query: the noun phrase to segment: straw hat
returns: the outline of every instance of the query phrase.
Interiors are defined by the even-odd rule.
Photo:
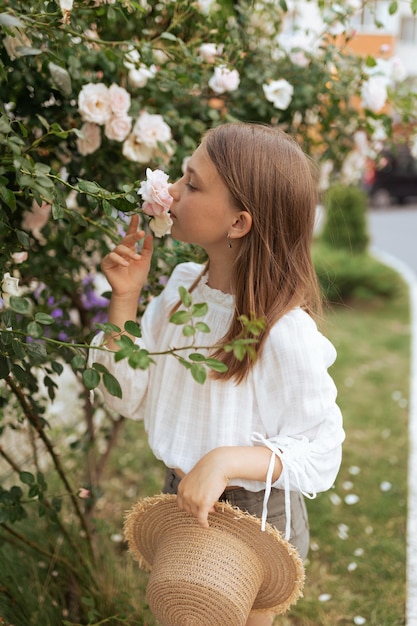
[[[163,626],[244,626],[251,610],[282,614],[301,597],[304,580],[304,567],[296,549],[287,542],[275,528],[267,523],[265,532],[261,532],[261,520],[226,503],[215,503],[215,512],[209,514],[209,530],[201,527],[194,516],[180,510],[176,503],[176,495],[163,494],[141,500],[126,514],[125,535],[130,551],[142,569],[151,571],[146,594],[151,611]]]

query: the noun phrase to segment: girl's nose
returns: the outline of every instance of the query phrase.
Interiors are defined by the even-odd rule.
[[[169,193],[175,201],[178,197],[177,184],[177,182],[168,185],[168,191]]]

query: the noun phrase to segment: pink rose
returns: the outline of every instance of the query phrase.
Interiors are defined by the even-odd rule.
[[[107,138],[112,140],[119,141],[119,142],[124,141],[130,132],[132,123],[131,117],[126,115],[121,116],[114,116],[106,123],[104,131]]]
[[[28,259],[28,252],[26,251],[20,251],[22,252],[18,252],[12,253],[12,257],[13,261],[15,264],[19,264],[22,263]]]
[[[108,91],[110,106],[112,112],[114,116],[126,116],[129,110],[131,103],[131,97],[127,90],[114,83],[110,86]]]
[[[169,192],[168,175],[160,170],[153,171],[147,167],[146,174],[147,178],[141,184],[137,194],[141,195],[144,201],[142,209],[146,214],[152,216],[149,225],[151,229],[158,238],[169,233],[172,225],[172,221],[169,214],[169,209],[172,203],[173,199]]]
[[[32,207],[32,211],[24,211],[23,218],[21,226],[23,230],[25,230],[37,233],[46,225],[49,219],[50,214],[51,210],[51,205],[44,202],[40,205],[33,199]]]
[[[78,152],[83,156],[88,155],[93,153],[100,147],[101,143],[101,132],[100,127],[96,124],[89,122],[85,122],[80,129],[83,135],[83,138],[78,137],[76,143]]]
[[[101,125],[105,124],[110,118],[112,113],[111,109],[109,89],[102,83],[89,83],[83,87],[78,97],[78,109],[83,121],[90,122]]]
[[[160,170],[153,171],[149,168],[146,169],[147,180],[141,183],[138,193],[143,199],[145,201],[142,208],[147,215],[154,216],[158,216],[169,210],[173,199],[168,190],[168,175]]]
[[[227,92],[235,91],[238,87],[240,82],[240,78],[239,74],[237,70],[231,70],[224,66],[219,66],[214,69],[214,73],[209,82],[209,86],[215,93],[220,94]]]

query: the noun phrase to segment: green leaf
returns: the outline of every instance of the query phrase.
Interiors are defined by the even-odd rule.
[[[394,1],[390,2],[388,9],[389,14],[392,15],[396,13],[398,9],[398,4],[397,0],[392,0]]]
[[[246,352],[245,346],[241,343],[236,343],[233,347],[233,352],[236,359],[242,362],[245,356]]]
[[[97,372],[104,373],[109,373],[108,369],[103,365],[97,362],[93,362],[92,366]]]
[[[0,196],[7,205],[13,211],[15,210],[16,206],[16,199],[15,195],[12,191],[7,188],[3,186],[0,186]]]
[[[191,325],[187,325],[185,326],[184,326],[182,331],[184,336],[189,337],[195,335],[196,331],[196,329]]]
[[[192,303],[192,297],[188,290],[182,286],[180,286],[179,289],[179,293],[181,301],[185,307],[190,307]]]
[[[19,478],[22,483],[29,485],[33,485],[35,482],[35,478],[33,474],[29,472],[23,471],[22,470],[19,474]]]
[[[43,330],[41,325],[36,322],[32,321],[28,324],[26,331],[32,338],[38,339],[42,337],[43,335]]]
[[[171,41],[177,41],[177,37],[171,33],[168,32],[164,32],[160,35],[161,39],[165,39]]]
[[[0,24],[4,26],[9,27],[24,28],[24,25],[22,21],[13,15],[10,14],[5,12],[1,12],[3,13],[0,13]]]
[[[99,330],[103,331],[106,334],[110,335],[113,333],[119,333],[121,332],[121,328],[114,324],[108,322],[106,323],[97,323],[96,326]]]
[[[216,359],[208,358],[206,361],[206,365],[211,369],[218,372],[225,372],[229,369],[228,368],[226,364]]]
[[[54,220],[58,220],[63,218],[65,214],[65,207],[53,201],[52,206],[52,216]]]
[[[146,370],[154,361],[149,355],[148,351],[141,349],[142,350],[135,351],[129,356],[128,361],[129,365],[135,369],[140,368],[138,369]]]
[[[206,381],[207,375],[206,369],[202,365],[195,363],[193,363],[190,369],[192,375],[194,379],[197,383],[202,384]]]
[[[136,322],[129,320],[124,324],[124,328],[127,332],[135,337],[139,338],[142,337],[141,327]]]
[[[116,378],[112,374],[108,373],[103,373],[103,382],[105,387],[110,394],[115,397],[122,398],[122,390],[120,385]]]
[[[46,325],[50,325],[54,323],[54,319],[51,315],[41,312],[39,312],[35,314],[35,319],[39,324]]]
[[[417,0],[412,0],[411,3],[411,9],[414,14],[417,13]]]
[[[30,248],[31,243],[28,234],[25,232],[17,229],[16,234],[17,238],[20,243],[26,248]]]
[[[29,498],[33,498],[38,496],[39,494],[39,486],[36,484],[32,484],[34,485],[31,485],[29,490],[28,493]]]
[[[0,355],[0,379],[5,379],[8,375],[10,373],[11,367],[11,362],[9,358],[3,355]]]
[[[195,325],[196,329],[204,333],[210,333],[210,328],[206,323],[202,322],[197,322]]]
[[[86,362],[86,358],[79,354],[77,354],[72,358],[71,362],[71,366],[74,370],[81,369],[85,366]]]
[[[198,362],[202,362],[206,361],[206,357],[200,353],[193,353],[189,355],[189,359],[192,361]]]
[[[18,358],[22,360],[25,358],[26,354],[24,347],[23,348],[22,343],[19,339],[13,338],[11,344],[13,350],[15,354]]]
[[[38,360],[42,360],[47,357],[47,353],[46,351],[45,344],[42,342],[31,342],[26,344],[28,353],[31,358]]]
[[[135,345],[133,341],[129,337],[125,335],[121,335],[115,342],[119,347],[124,348],[128,348],[132,349]]]
[[[52,361],[51,365],[52,369],[56,374],[61,375],[64,369],[63,364],[58,361]]]
[[[91,390],[97,387],[100,381],[100,377],[99,373],[95,370],[91,368],[86,368],[82,374],[82,379],[84,384],[87,389]]]
[[[177,311],[170,317],[169,321],[174,324],[179,325],[188,323],[191,319],[191,317],[192,317],[190,312],[181,310],[182,311]]]
[[[197,303],[192,306],[191,312],[194,318],[195,317],[201,317],[207,314],[208,311],[208,307],[207,303]]]
[[[10,296],[10,306],[14,311],[23,315],[30,313],[32,307],[31,302],[27,298],[15,296]]]
[[[95,183],[90,181],[82,180],[78,182],[78,188],[83,192],[96,194],[100,192],[101,191],[101,187]]]

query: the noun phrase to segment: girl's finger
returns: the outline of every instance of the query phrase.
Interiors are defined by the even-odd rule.
[[[134,214],[131,219],[127,230],[127,235],[129,235],[137,232],[138,225],[139,221],[139,216],[138,214]]]
[[[141,257],[140,256],[135,250],[128,246],[124,244],[120,244],[109,254],[115,253],[120,256],[127,258],[134,259],[138,259]]]

